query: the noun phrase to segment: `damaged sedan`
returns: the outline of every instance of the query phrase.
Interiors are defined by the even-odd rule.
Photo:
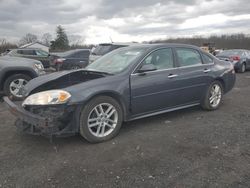
[[[102,57],[88,66],[84,69],[54,73],[36,78],[29,82],[25,87],[22,92],[24,99],[21,104],[15,103],[10,100],[6,97],[4,99],[11,112],[17,117],[16,126],[22,131],[33,135],[56,136],[61,136],[74,135],[79,133],[88,141],[93,143],[102,142],[110,139],[117,135],[123,122],[190,107],[200,105],[206,110],[214,110],[218,109],[222,101],[223,95],[233,88],[235,81],[235,74],[234,67],[229,63],[218,59],[194,46],[178,44],[162,44],[148,45],[144,44],[142,45],[134,46],[118,49]]]

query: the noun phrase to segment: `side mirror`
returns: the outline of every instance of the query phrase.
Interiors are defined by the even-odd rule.
[[[153,71],[157,70],[156,66],[152,64],[145,64],[136,72],[141,73],[143,73],[151,71]]]

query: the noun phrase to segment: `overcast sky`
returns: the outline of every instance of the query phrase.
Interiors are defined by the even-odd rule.
[[[0,0],[0,38],[4,37],[13,41],[18,40],[27,33],[33,33],[40,36],[44,33],[50,33],[55,36],[55,27],[60,24],[65,28],[68,35],[79,35],[85,43],[93,43],[110,42],[110,37],[116,42],[145,41],[170,37],[201,35],[236,33],[250,33],[250,4],[249,0],[160,0],[66,0]]]

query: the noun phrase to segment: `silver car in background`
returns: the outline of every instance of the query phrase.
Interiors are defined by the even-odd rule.
[[[102,44],[98,44],[96,47],[92,48],[89,58],[89,63],[92,63],[93,62],[102,56],[114,50],[119,48],[126,47],[137,44],[138,45],[137,43],[100,43]]]

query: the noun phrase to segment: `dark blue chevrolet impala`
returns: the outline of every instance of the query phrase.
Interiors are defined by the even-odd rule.
[[[84,69],[54,73],[36,78],[29,82],[21,92],[24,98],[24,100],[21,105],[16,104],[5,97],[4,99],[12,113],[17,116],[16,126],[24,132],[32,134],[53,136],[73,135],[79,133],[87,140],[94,143],[108,140],[117,135],[121,127],[123,121],[129,121],[154,115],[171,111],[199,105],[206,110],[217,110],[222,101],[223,95],[233,88],[235,81],[235,72],[232,64],[218,59],[194,46],[178,44],[158,44],[156,45],[141,45],[123,48],[114,51],[104,56],[88,66]]]

